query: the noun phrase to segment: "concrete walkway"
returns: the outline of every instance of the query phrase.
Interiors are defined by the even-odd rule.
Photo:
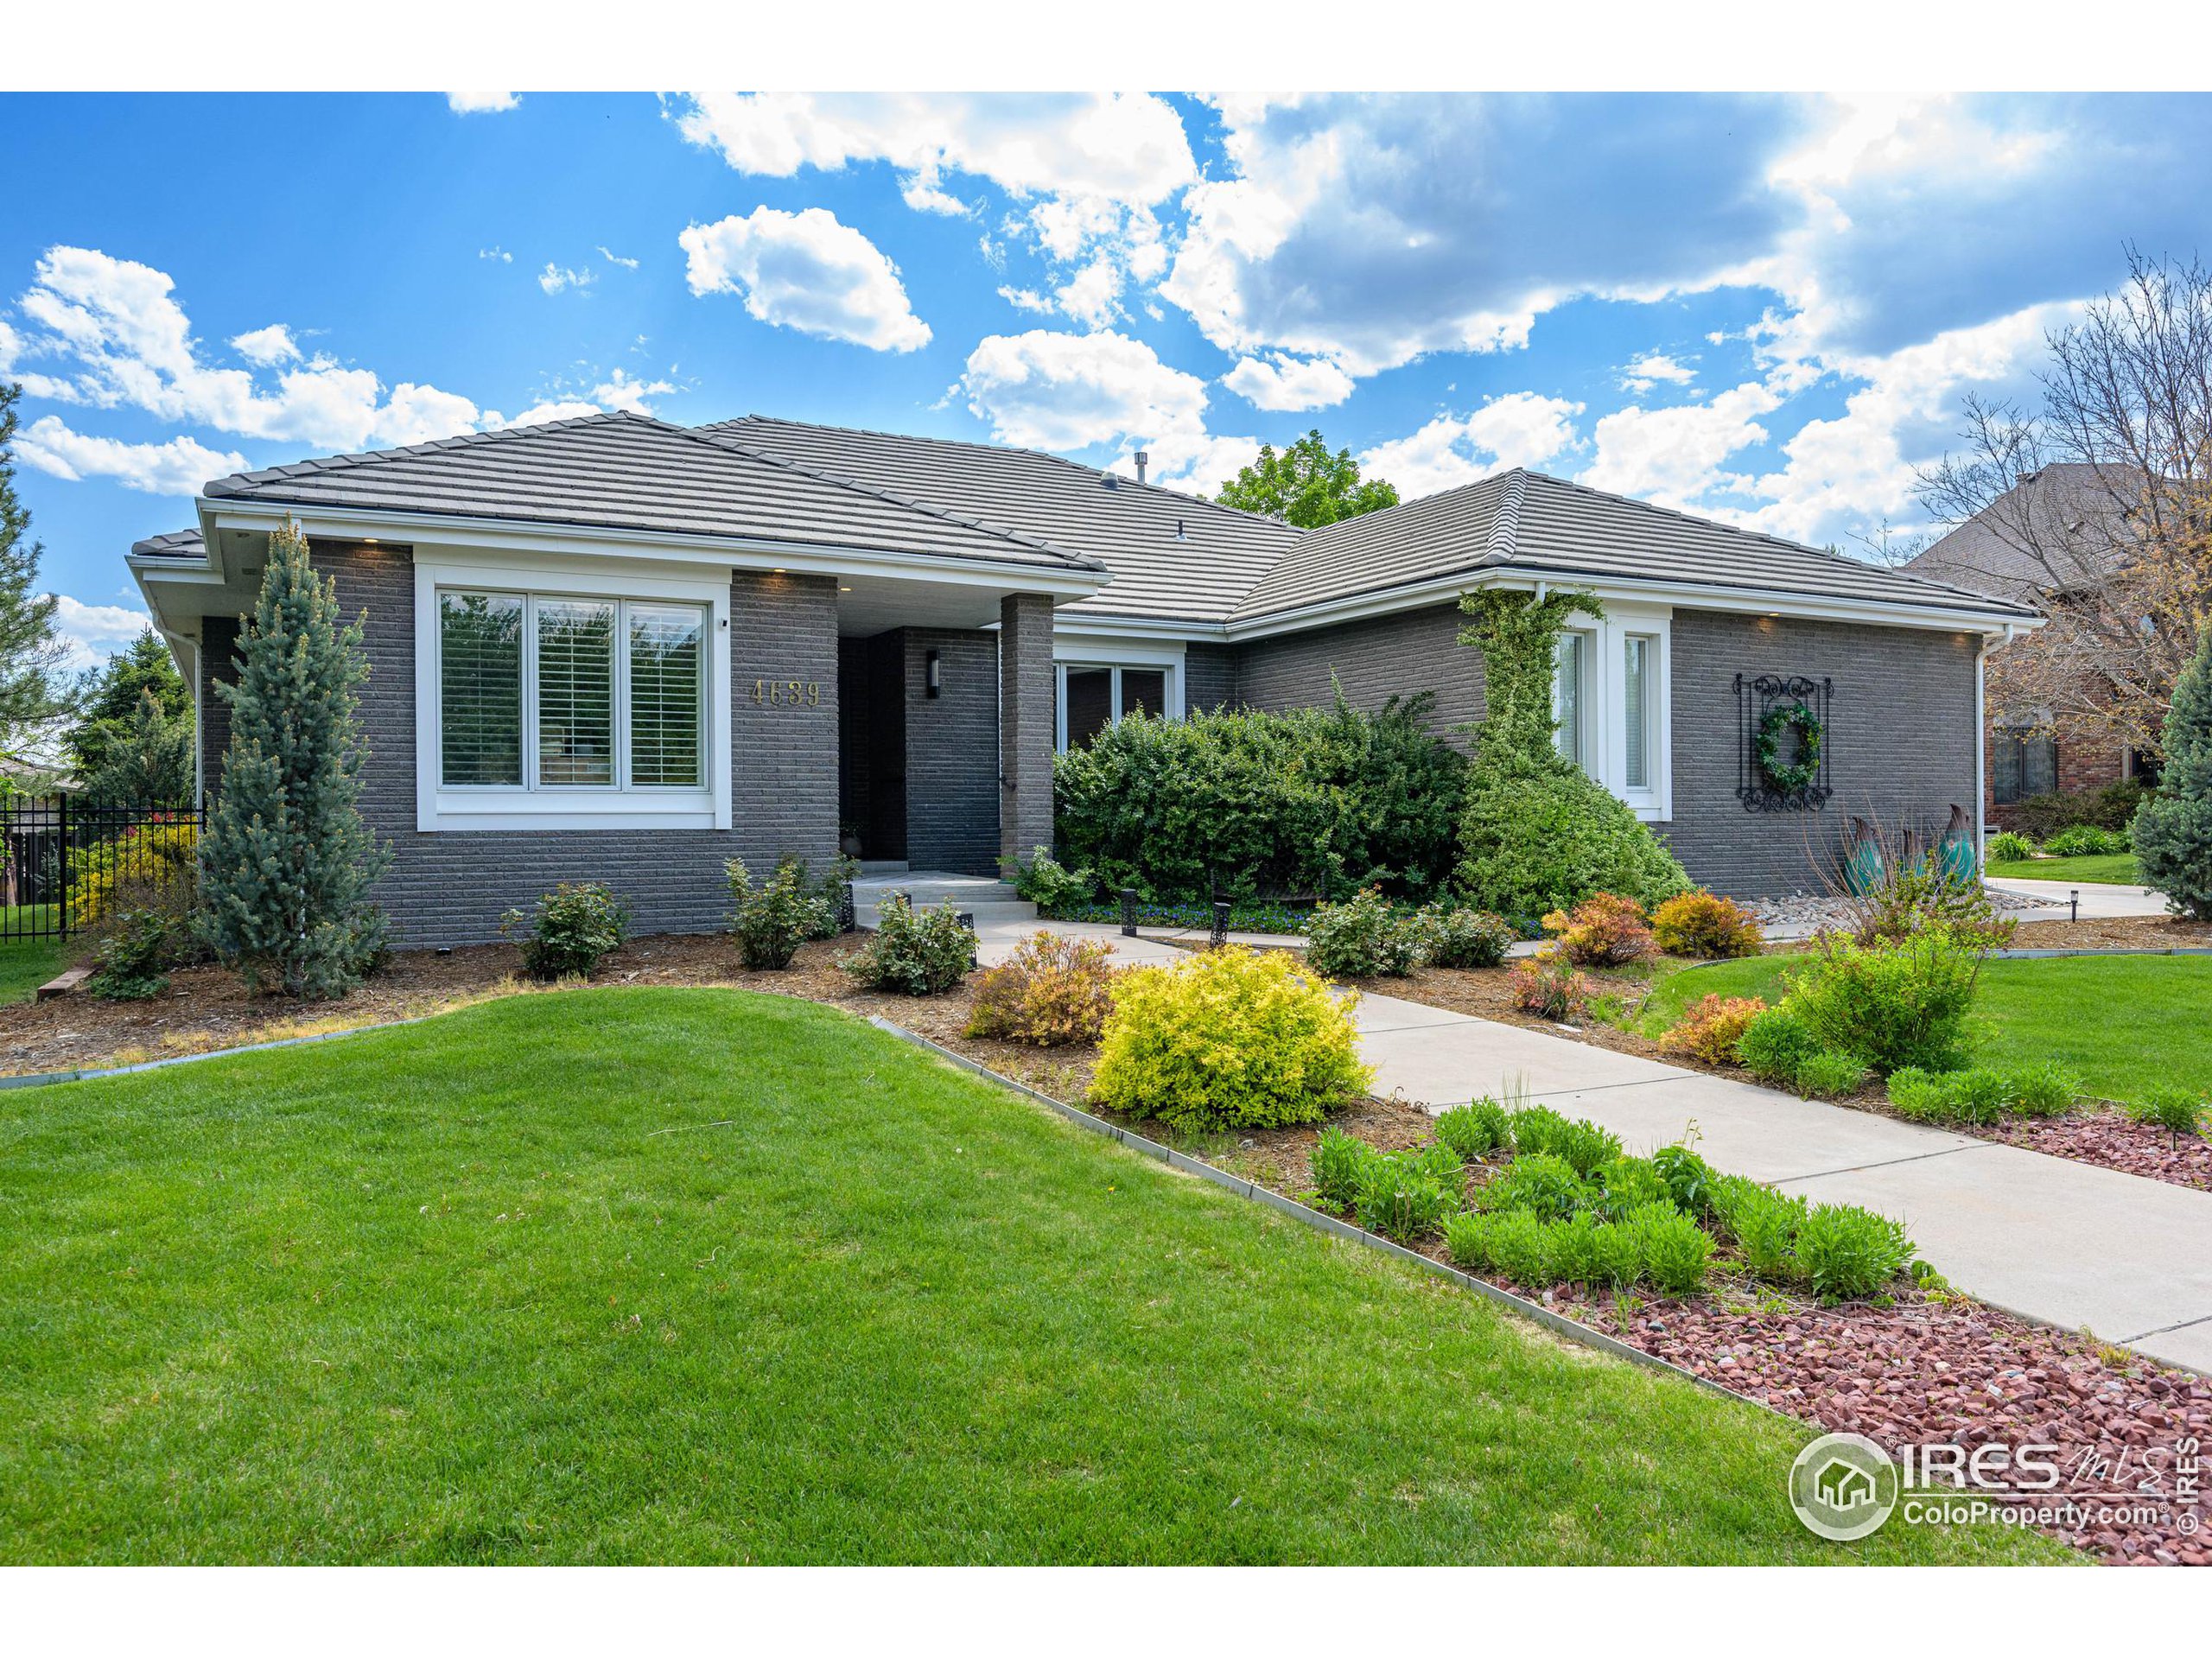
[[[1647,1152],[1696,1129],[1698,1151],[1716,1166],[1823,1201],[1859,1204],[1904,1223],[1923,1255],[1960,1288],[2012,1311],[2129,1345],[2156,1359],[2212,1374],[2212,1194],[1794,1096],[1522,1027],[1487,1021],[1387,996],[1367,995],[1357,1013],[1366,1057],[1376,1066],[1378,1093],[1397,1092],[1434,1110],[1485,1094],[1502,1097],[1515,1083],[1564,1115],[1591,1119],[1618,1135],[1630,1151]]]
[[[1987,880],[1986,886],[2063,907],[2056,918],[2064,919],[2063,908],[2069,906],[2072,895],[2078,893],[2082,920],[2167,915],[2164,896],[2148,887],[2131,885],[2003,878]],[[2054,912],[2022,912],[2022,920],[2053,920]]]

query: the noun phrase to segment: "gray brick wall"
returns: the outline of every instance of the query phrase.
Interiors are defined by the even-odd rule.
[[[1027,859],[1037,845],[1053,845],[1053,768],[1056,721],[1052,601],[1043,594],[1013,594],[1001,600],[1000,635],[1000,850],[1003,858]]]
[[[199,741],[200,747],[200,773],[204,791],[212,796],[220,780],[223,758],[227,750],[230,734],[230,706],[215,690],[217,683],[235,683],[237,671],[234,656],[239,629],[237,617],[211,615],[202,620],[198,667]]]
[[[1235,685],[1239,699],[1249,707],[1278,711],[1300,706],[1330,707],[1332,673],[1353,707],[1376,710],[1391,696],[1429,690],[1435,692],[1434,728],[1464,748],[1468,740],[1457,728],[1479,718],[1484,708],[1481,654],[1457,642],[1463,620],[1454,605],[1447,604],[1399,615],[1262,639],[1236,648]]]
[[[1233,707],[1239,703],[1236,648],[1224,644],[1192,643],[1186,649],[1184,669],[1184,700],[1186,712],[1208,712],[1224,705]]]
[[[903,629],[904,721],[906,743],[906,855],[913,868],[996,875],[999,850],[998,640],[987,631]],[[926,696],[925,664],[931,651],[938,652],[942,694],[933,700]]]
[[[558,881],[604,881],[630,902],[638,933],[709,931],[721,925],[728,902],[721,861],[739,855],[762,873],[782,854],[793,852],[819,863],[834,855],[837,805],[836,617],[835,578],[741,574],[732,579],[733,829],[729,831],[663,830],[419,833],[416,829],[412,552],[404,547],[317,544],[315,564],[334,577],[346,613],[367,612],[364,645],[372,670],[362,696],[361,724],[372,753],[365,769],[365,817],[394,850],[393,867],[377,889],[402,946],[475,943],[496,937],[499,915],[510,906],[526,906]],[[821,702],[798,709],[753,702],[753,681],[763,677],[820,683]],[[219,748],[209,748],[210,783],[219,775]]]
[[[1847,815],[1855,814],[1891,825],[1909,818],[1942,826],[1954,801],[1972,812],[1975,782],[1974,665],[1977,640],[1970,635],[1677,610],[1672,622],[1673,822],[1662,827],[1694,880],[1734,896],[1757,896],[1822,889],[1815,863],[1830,858]],[[1832,679],[1834,688],[1825,741],[1834,797],[1820,812],[1774,814],[1747,812],[1736,797],[1740,747],[1733,681],[1738,672]]]

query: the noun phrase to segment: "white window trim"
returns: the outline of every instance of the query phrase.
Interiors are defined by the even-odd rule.
[[[1135,646],[1087,644],[1064,658],[1055,653],[1055,752],[1065,753],[1068,747],[1066,712],[1066,676],[1071,669],[1110,671],[1111,721],[1119,721],[1122,708],[1121,670],[1128,668],[1162,672],[1164,678],[1162,717],[1177,720],[1184,717],[1183,656]]]
[[[1672,820],[1672,767],[1671,607],[1609,603],[1602,620],[1579,614],[1571,620],[1567,631],[1584,635],[1583,727],[1580,748],[1585,770],[1649,823]],[[1627,785],[1628,757],[1625,641],[1631,636],[1651,640],[1647,743],[1649,785],[1633,790]]]
[[[732,826],[728,585],[686,574],[646,574],[632,567],[596,568],[583,562],[477,555],[465,562],[442,560],[418,548],[415,565],[415,664],[417,830],[424,832],[636,829],[728,829]],[[476,785],[446,786],[442,784],[439,590],[454,588],[520,593],[543,598],[570,597],[693,603],[709,610],[709,633],[703,727],[706,768],[704,786],[550,786],[537,789]],[[617,721],[626,719],[627,650],[618,652]],[[536,699],[525,669],[525,730]]]

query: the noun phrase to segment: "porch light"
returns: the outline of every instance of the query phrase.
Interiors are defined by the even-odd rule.
[[[939,697],[942,687],[942,668],[940,654],[937,650],[927,650],[925,659],[925,683],[926,697],[932,699]]]

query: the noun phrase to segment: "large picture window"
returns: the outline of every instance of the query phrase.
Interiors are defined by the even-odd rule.
[[[1058,746],[1063,751],[1086,747],[1108,727],[1129,715],[1141,713],[1154,718],[1179,714],[1179,709],[1170,708],[1170,670],[1164,666],[1119,666],[1068,664],[1058,667]]]
[[[2038,733],[2029,728],[1999,728],[1994,734],[1992,748],[1993,794],[1995,804],[2006,804],[2056,791],[2057,785],[2057,753],[2056,740],[2049,732]]]
[[[474,591],[440,591],[438,676],[442,786],[587,791],[702,788],[705,777],[706,607],[681,603]]]

